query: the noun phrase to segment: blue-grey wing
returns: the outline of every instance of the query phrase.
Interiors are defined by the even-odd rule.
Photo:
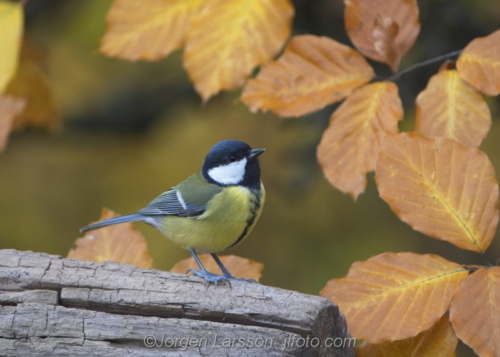
[[[203,214],[206,208],[185,202],[182,197],[174,187],[158,196],[145,207],[136,213],[147,216],[164,215],[173,215],[183,217],[195,217]]]

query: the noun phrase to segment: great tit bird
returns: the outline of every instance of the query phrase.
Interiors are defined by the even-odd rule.
[[[259,217],[265,200],[265,190],[260,178],[260,166],[257,158],[266,149],[252,149],[244,142],[233,140],[225,140],[214,145],[207,155],[200,170],[185,180],[157,197],[144,208],[134,214],[118,217],[95,223],[80,229],[80,233],[111,225],[127,222],[142,221],[155,227],[164,235],[175,243],[189,251],[201,270],[189,269],[193,274],[215,284],[231,279],[253,281],[252,279],[235,279],[224,266],[216,254],[240,243],[251,231]],[[197,253],[210,253],[224,274],[218,275],[208,272],[199,260]]]

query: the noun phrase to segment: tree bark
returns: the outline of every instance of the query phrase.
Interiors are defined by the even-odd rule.
[[[109,262],[101,264],[40,253],[0,250],[0,356],[7,356],[263,356],[355,356],[354,339],[350,339],[344,318],[337,306],[326,299],[262,285],[236,281],[226,284],[212,285],[197,277],[154,270],[143,270],[131,265]]]

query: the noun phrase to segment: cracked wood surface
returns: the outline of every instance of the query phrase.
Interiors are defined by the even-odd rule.
[[[354,356],[353,340],[349,340],[344,318],[337,306],[323,298],[257,284],[235,281],[230,284],[210,285],[200,278],[155,270],[145,270],[129,265],[112,262],[102,264],[63,258],[42,253],[23,252],[12,250],[0,250],[0,356],[227,356]],[[317,341],[321,346],[312,347]],[[155,346],[147,348],[147,342]]]

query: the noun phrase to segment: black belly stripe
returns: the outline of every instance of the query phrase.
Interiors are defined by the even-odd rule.
[[[254,199],[252,199],[252,206],[250,209],[251,213],[249,218],[246,221],[246,225],[243,231],[234,243],[227,247],[226,249],[228,249],[236,245],[242,241],[246,236],[248,232],[248,231],[253,224],[257,216],[257,212],[261,206],[261,202],[260,198],[261,192],[260,190],[251,190],[254,195]]]

